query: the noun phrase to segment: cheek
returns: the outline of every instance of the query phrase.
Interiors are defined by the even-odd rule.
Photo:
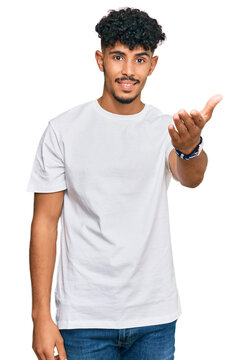
[[[139,85],[140,85],[140,89],[141,91],[144,87],[146,83],[147,79],[146,77],[144,80],[143,78],[143,82],[142,80]]]
[[[105,68],[109,78],[114,78],[114,79],[119,77],[121,73],[122,68],[121,64],[117,63],[113,63],[110,65],[111,64],[106,64]]]
[[[150,66],[149,65],[145,66],[145,65],[142,67],[137,69],[136,74],[136,75],[140,80],[142,82],[146,82],[146,80],[149,74],[150,68]]]
[[[146,74],[143,70],[143,72],[137,74],[137,77],[140,81],[140,85],[144,86],[147,80],[148,73],[146,71]]]

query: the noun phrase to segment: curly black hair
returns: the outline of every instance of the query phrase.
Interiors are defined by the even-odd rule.
[[[98,33],[98,37],[101,38],[101,46],[104,51],[109,45],[114,46],[117,40],[123,44],[128,46],[131,51],[136,46],[140,45],[146,50],[151,50],[153,54],[159,43],[161,43],[166,39],[166,35],[162,31],[162,27],[158,24],[157,20],[152,18],[145,12],[134,8],[127,7],[119,10],[109,10],[108,16],[104,16],[95,27],[96,32]]]

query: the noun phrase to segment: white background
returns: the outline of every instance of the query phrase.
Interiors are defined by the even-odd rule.
[[[199,187],[192,189],[184,187],[172,179],[169,189],[169,199],[172,245],[177,282],[182,306],[182,314],[177,323],[175,360],[245,360],[249,358],[248,342],[249,304],[248,279],[249,275],[248,256],[248,84],[248,14],[246,10],[246,1],[193,0],[155,1],[107,1],[103,2],[76,0],[10,1],[1,3],[0,15],[1,53],[1,143],[1,228],[0,270],[1,276],[1,325],[2,335],[1,358],[37,359],[32,347],[31,292],[28,255],[33,205],[33,194],[25,192],[39,139],[49,120],[69,108],[101,96],[103,87],[103,73],[99,71],[95,58],[95,50],[100,49],[100,41],[94,27],[109,10],[127,6],[140,8],[159,21],[168,39],[155,50],[159,60],[155,71],[148,79],[142,94],[142,101],[156,106],[166,113],[173,114],[182,108],[188,111],[195,109],[201,110],[211,96],[220,93],[223,97],[203,131],[204,148],[207,153],[209,161],[204,180]],[[53,281],[52,316],[55,314]]]

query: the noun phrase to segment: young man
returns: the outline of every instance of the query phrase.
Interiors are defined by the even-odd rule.
[[[159,60],[153,53],[159,42],[166,38],[159,24],[146,13],[137,9],[125,8],[118,11],[113,10],[95,26],[101,40],[101,51],[96,51],[96,60],[99,68],[104,74],[104,89],[101,97],[76,106],[50,120],[40,140],[27,190],[34,192],[34,214],[31,229],[30,262],[33,302],[32,306],[33,332],[33,349],[39,359],[53,359],[55,346],[61,360],[87,359],[91,360],[134,359],[174,359],[176,322],[182,312],[176,284],[172,255],[168,213],[167,190],[172,175],[182,186],[195,187],[202,182],[207,163],[207,156],[203,149],[201,132],[205,124],[211,117],[213,109],[222,97],[218,95],[211,98],[201,112],[194,110],[189,113],[182,109],[172,117],[151,105],[144,104],[141,100],[141,92]],[[50,309],[51,288],[56,252],[57,225],[61,216],[61,243],[55,299],[56,303],[56,325],[52,320]]]

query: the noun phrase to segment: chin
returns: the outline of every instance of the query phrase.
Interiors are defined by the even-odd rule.
[[[112,92],[113,97],[119,102],[123,104],[129,104],[131,103],[138,97],[139,93],[132,97],[128,98],[123,98],[119,96],[116,95],[115,92]]]

